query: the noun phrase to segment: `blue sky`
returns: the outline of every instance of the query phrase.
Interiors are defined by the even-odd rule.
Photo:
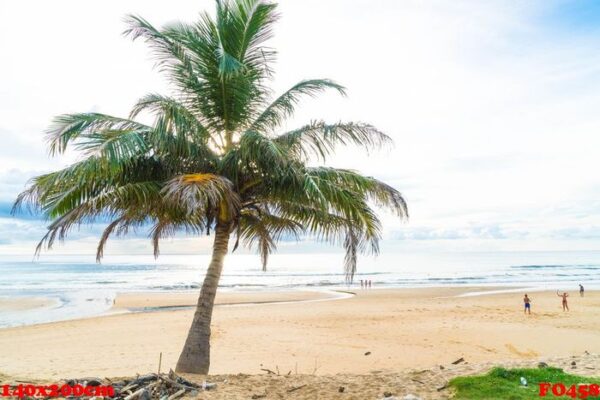
[[[548,30],[563,32],[567,34],[580,33],[590,33],[597,32],[599,28],[598,22],[600,17],[600,3],[596,1],[582,1],[563,1],[551,3],[548,7],[543,8],[539,14],[539,23],[548,27]]]
[[[273,44],[280,51],[274,86],[279,92],[303,78],[324,77],[335,79],[349,88],[349,99],[328,96],[305,103],[290,127],[311,119],[356,120],[371,122],[394,138],[396,147],[369,157],[352,148],[342,149],[331,165],[353,168],[387,181],[402,191],[410,204],[411,220],[405,225],[384,214],[386,241],[404,249],[509,250],[600,249],[600,162],[596,154],[600,145],[600,3],[593,1],[404,1],[284,0],[279,7],[282,15]],[[27,0],[0,3],[0,48],[4,55],[0,74],[0,254],[32,254],[36,240],[43,235],[45,222],[30,216],[9,216],[10,204],[31,176],[66,165],[76,159],[75,153],[54,160],[46,155],[42,136],[53,115],[70,112],[96,111],[125,116],[136,99],[149,92],[168,92],[166,84],[156,71],[145,45],[122,38],[124,13],[138,13],[158,25],[177,19],[192,21],[199,10],[213,7],[212,1],[184,0],[172,2],[132,0],[90,3],[67,0],[48,2]],[[72,242],[54,252],[93,252],[100,226],[75,231]],[[121,240],[109,245],[108,253],[149,253],[149,244],[142,232],[130,240]],[[208,248],[208,240],[182,237],[165,243],[164,250],[175,253]],[[300,247],[313,250],[311,242]]]

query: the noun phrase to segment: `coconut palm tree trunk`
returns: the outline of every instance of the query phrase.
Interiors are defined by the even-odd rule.
[[[215,230],[215,236],[213,248],[212,258],[205,277],[198,300],[196,309],[192,323],[183,349],[176,366],[176,371],[180,372],[202,374],[208,374],[210,363],[210,348],[211,322],[215,297],[223,266],[224,258],[228,250],[228,245],[230,233],[230,225],[219,223]]]

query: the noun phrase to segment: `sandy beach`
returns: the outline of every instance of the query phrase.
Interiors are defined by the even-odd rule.
[[[214,316],[212,374],[260,374],[265,369],[296,374],[359,374],[388,373],[448,364],[462,356],[471,364],[517,360],[536,360],[548,357],[565,357],[586,352],[600,353],[600,293],[589,291],[584,299],[572,294],[570,312],[563,312],[555,292],[536,292],[529,294],[533,301],[533,315],[523,315],[520,293],[491,294],[479,296],[463,296],[481,288],[431,288],[357,291],[355,296],[329,301],[316,301],[331,295],[323,292],[249,293],[220,293]],[[0,330],[0,373],[27,379],[56,379],[71,376],[124,376],[157,370],[159,353],[163,353],[163,369],[174,367],[191,321],[192,308],[136,312],[84,319],[4,329]],[[159,294],[142,293],[121,295],[114,306],[119,310],[131,308],[185,306],[195,304],[195,294]]]
[[[0,298],[0,312],[15,312],[36,309],[48,307],[52,306],[56,303],[54,300],[41,297],[23,297],[19,298]]]

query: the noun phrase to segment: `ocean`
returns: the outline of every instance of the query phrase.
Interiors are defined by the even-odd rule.
[[[372,280],[373,289],[393,287],[470,286],[505,286],[533,291],[547,289],[577,291],[579,282],[589,289],[600,289],[600,251],[584,252],[440,252],[384,253],[376,258],[364,257],[359,260],[359,269],[352,286],[345,283],[343,269],[343,253],[279,254],[271,256],[268,271],[263,273],[257,255],[235,254],[227,256],[220,289],[229,291],[296,290],[306,289],[319,290],[344,289],[360,286],[360,279]],[[0,327],[7,327],[102,315],[110,310],[117,292],[146,291],[179,291],[198,290],[209,259],[208,256],[165,255],[156,260],[147,256],[113,256],[98,264],[89,256],[58,256],[44,255],[42,259],[33,261],[29,258],[4,256],[0,257],[0,298],[17,299],[21,297],[42,297],[51,299],[53,305],[40,309],[0,312]]]

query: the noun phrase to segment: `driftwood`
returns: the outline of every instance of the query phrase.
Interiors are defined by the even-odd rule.
[[[196,396],[199,391],[215,389],[217,384],[205,382],[200,385],[174,373],[171,369],[168,373],[154,373],[143,375],[139,375],[132,379],[115,380],[94,378],[70,379],[64,379],[65,384],[73,386],[77,384],[93,386],[111,386],[114,391],[113,399],[122,400],[175,400],[187,395]]]
[[[125,397],[124,400],[144,399],[146,399],[146,400],[151,398],[150,395],[149,391],[145,388],[140,388],[140,389],[133,393]]]
[[[173,394],[168,397],[168,400],[174,400],[184,395],[186,391],[185,389],[180,389],[180,390]]]
[[[261,370],[267,372],[267,374],[272,374],[277,375],[277,373],[267,368],[261,368]]]
[[[287,390],[288,393],[290,393],[300,389],[306,386],[306,384],[304,384],[302,385],[293,387]]]
[[[466,360],[462,357],[458,359],[451,363],[454,365],[456,365],[465,361]]]

